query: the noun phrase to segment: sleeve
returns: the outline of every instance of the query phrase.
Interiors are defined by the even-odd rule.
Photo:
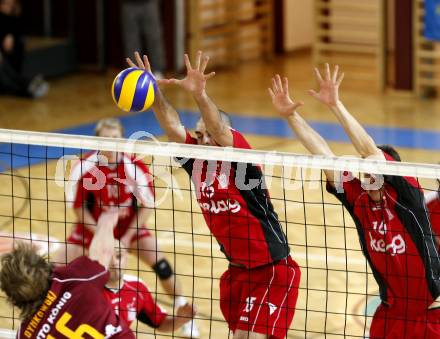
[[[107,282],[109,278],[109,272],[98,262],[92,260],[86,256],[83,256],[76,259],[66,266],[61,268],[57,268],[54,272],[53,279],[61,283],[65,282],[78,283],[89,283],[99,288],[103,288]]]
[[[233,148],[246,149],[252,149],[252,148],[243,135],[235,129],[231,128],[231,130],[233,137]]]
[[[74,197],[73,204],[73,208],[77,209],[82,207],[84,202],[84,198],[87,194],[87,192],[84,188],[84,186],[82,183],[82,177],[81,179],[77,181],[73,187],[74,193],[73,191]]]
[[[168,315],[166,311],[159,306],[154,300],[151,294],[146,286],[141,282],[139,281],[137,291],[138,289],[139,298],[142,302],[142,306],[140,310],[137,315],[137,319],[143,323],[149,326],[154,328],[158,328],[162,323]]]
[[[335,196],[345,207],[351,210],[354,204],[357,199],[364,191],[361,184],[361,181],[350,172],[346,171],[342,173],[342,185],[337,186],[335,187],[328,182],[327,181],[326,187],[327,191],[331,194]]]
[[[185,158],[176,157],[175,159],[190,176],[192,175],[193,167],[195,159]],[[188,130],[186,130],[186,137],[185,144],[192,145],[197,145],[197,140],[193,137],[190,134]]]

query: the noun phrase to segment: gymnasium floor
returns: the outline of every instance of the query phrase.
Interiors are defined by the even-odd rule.
[[[366,263],[359,251],[359,245],[353,224],[333,198],[324,192],[320,184],[305,187],[295,191],[288,191],[284,200],[281,180],[274,178],[271,192],[276,209],[287,230],[293,258],[303,267],[297,310],[288,338],[322,338],[326,332],[326,338],[359,338],[364,336],[364,328],[377,303],[376,287],[371,274],[366,274]],[[300,112],[328,139],[335,153],[341,155],[354,155],[354,150],[328,110],[308,96],[306,90],[315,87],[309,54],[301,54],[279,58],[270,63],[250,62],[243,65],[237,70],[217,70],[217,75],[208,85],[208,91],[220,108],[232,114],[234,127],[245,133],[254,149],[307,153],[293,137],[286,124],[274,115],[267,91],[271,76],[278,72],[289,77],[294,97],[307,103]],[[185,294],[194,297],[199,309],[198,323],[202,332],[202,338],[226,338],[228,334],[218,306],[218,279],[227,265],[201,217],[196,203],[190,199],[188,191],[183,189],[182,195],[167,196],[162,207],[149,222],[151,229],[155,230],[160,245],[174,265],[183,283]],[[128,115],[118,111],[111,100],[110,87],[115,71],[104,76],[92,74],[75,75],[53,81],[50,95],[42,101],[29,101],[6,97],[0,98],[0,127],[5,128],[85,134],[92,134],[94,122],[104,117],[121,116],[128,135],[141,128],[158,136],[162,134],[152,114]],[[440,101],[415,99],[410,97],[378,94],[369,84],[356,84],[348,82],[342,86],[341,96],[347,107],[369,130],[377,142],[394,144],[401,152],[404,160],[414,162],[440,162]],[[10,175],[0,174],[0,233],[13,233],[28,237],[30,230],[46,241],[49,236],[62,241],[74,216],[65,208],[63,190],[53,182],[55,162],[28,164],[27,158],[15,157],[16,175],[12,181]],[[182,112],[183,121],[191,129],[196,121],[195,106],[191,99],[176,88],[166,88],[165,93],[171,103]],[[152,291],[156,291],[155,276],[141,263],[140,274]],[[173,174],[181,188],[188,189],[188,179],[183,170],[173,170]],[[11,317],[11,311],[5,306],[3,297],[0,301],[0,317]],[[129,264],[129,274],[138,275],[138,264],[133,256]],[[151,338],[153,331],[141,325],[139,338]],[[18,323],[0,318],[0,328],[17,327]],[[320,172],[305,174],[309,178],[319,178]],[[434,188],[433,182],[423,181],[427,188]],[[167,299],[160,294],[159,298],[167,308]],[[192,226],[190,210],[196,210]],[[50,256],[58,245],[54,242],[50,250]],[[171,213],[168,208],[173,208],[182,212]],[[280,175],[280,168],[275,168],[274,175]],[[190,233],[191,227],[196,235],[192,237]],[[19,147],[19,153],[28,150]]]

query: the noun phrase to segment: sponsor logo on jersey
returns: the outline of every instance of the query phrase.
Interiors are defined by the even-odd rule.
[[[376,252],[383,253],[389,252],[393,256],[397,254],[405,253],[406,249],[406,244],[402,236],[403,235],[398,234],[393,237],[390,242],[387,243],[386,235],[388,230],[387,223],[374,221],[373,224],[373,228],[374,232],[382,236],[378,239],[373,236],[372,232],[369,232],[370,242],[370,246],[372,250]]]
[[[267,302],[267,303],[269,307],[269,311],[271,316],[277,309],[277,306],[269,302]]]
[[[212,213],[217,214],[224,212],[238,213],[241,209],[241,205],[237,200],[233,199],[217,200],[213,199],[215,194],[215,190],[213,186],[209,186],[203,181],[201,189],[201,193],[204,198],[208,198],[210,200],[207,202],[199,202],[200,207],[203,211]]]

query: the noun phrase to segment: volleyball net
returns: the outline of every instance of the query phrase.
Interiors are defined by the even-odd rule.
[[[4,253],[11,250],[15,241],[31,241],[52,261],[64,247],[77,221],[72,205],[72,168],[92,152],[115,152],[128,154],[149,167],[149,179],[147,184],[154,192],[154,202],[149,204],[151,211],[146,224],[158,247],[171,264],[182,287],[184,296],[197,306],[196,322],[203,338],[226,338],[230,335],[219,306],[219,279],[229,264],[207,226],[202,212],[217,213],[226,209],[233,214],[233,203],[200,206],[190,178],[175,158],[204,159],[210,163],[222,162],[260,164],[265,175],[265,185],[287,238],[293,259],[298,262],[302,272],[294,319],[287,338],[319,338],[324,336],[363,338],[367,336],[372,315],[379,303],[378,287],[361,249],[355,225],[350,215],[340,202],[327,192],[324,170],[349,171],[359,176],[363,173],[416,177],[426,192],[437,192],[440,165],[417,164],[364,160],[352,157],[333,158],[285,153],[162,143],[152,140],[144,140],[144,133],[129,139],[115,139],[22,131],[0,130],[0,251]],[[139,247],[130,254],[127,265],[119,268],[126,274],[141,278],[147,285],[155,300],[172,315],[174,311],[173,302],[164,291],[156,274],[139,256]],[[8,306],[4,295],[0,293],[0,337],[14,337],[19,324],[19,311]],[[131,326],[138,338],[161,337],[180,337],[180,333],[161,333],[136,320]],[[376,243],[378,251],[398,251],[399,244],[384,244]],[[208,189],[205,194],[214,194]]]

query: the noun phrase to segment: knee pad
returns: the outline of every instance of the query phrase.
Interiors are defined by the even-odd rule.
[[[173,275],[173,271],[172,268],[169,263],[166,259],[163,259],[159,261],[152,267],[155,272],[159,278],[159,279],[164,280],[168,279],[169,278]]]

